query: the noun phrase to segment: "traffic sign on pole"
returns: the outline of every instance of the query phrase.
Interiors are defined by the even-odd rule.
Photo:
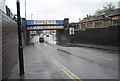
[[[74,35],[74,28],[72,27],[70,28],[69,29],[69,33],[70,35]]]

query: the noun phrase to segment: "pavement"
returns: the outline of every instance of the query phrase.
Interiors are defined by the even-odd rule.
[[[62,79],[70,79],[69,77],[64,74],[66,73],[64,73],[54,64],[52,64],[54,63],[50,61],[49,57],[47,57],[45,56],[43,51],[39,51],[41,50],[37,48],[36,45],[36,44],[40,44],[39,41],[39,36],[35,36],[32,40],[31,38],[30,44],[31,45],[27,46],[23,49],[24,59],[24,66],[25,74],[23,75],[19,75],[19,62],[17,62],[17,63],[13,69],[8,79],[10,80],[11,79],[19,79],[30,80],[34,79],[36,80],[45,79],[43,80],[47,79],[46,80]],[[55,40],[52,35],[48,35],[51,37],[44,37],[45,41],[45,43],[54,44],[56,44],[56,42],[50,41],[54,39]]]
[[[56,66],[52,64],[53,63],[49,61],[48,58],[45,57],[34,44],[32,44],[29,46],[24,48],[24,63],[25,69],[24,67],[25,71],[25,74],[21,76],[19,74],[19,64],[17,63],[8,79],[67,79],[67,77],[64,73],[60,71],[60,69],[56,67]]]

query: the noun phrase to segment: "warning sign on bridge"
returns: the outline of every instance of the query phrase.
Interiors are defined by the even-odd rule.
[[[64,20],[26,20],[26,25],[33,25],[31,26],[38,25],[64,25]]]
[[[36,20],[35,19],[34,24],[56,24],[56,21],[52,20],[53,21],[42,21]]]

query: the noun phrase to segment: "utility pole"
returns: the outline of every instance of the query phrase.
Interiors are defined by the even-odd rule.
[[[26,13],[26,0],[25,1],[25,21],[27,16]]]
[[[29,35],[28,37],[29,32],[27,30],[26,22],[27,18],[26,5],[26,0],[24,1],[25,5],[24,3],[25,7],[25,42],[28,47],[28,39]]]
[[[24,66],[23,53],[23,49],[22,42],[21,29],[21,23],[20,10],[20,0],[17,0],[17,17],[18,31],[18,39],[19,45],[18,49],[19,57],[19,67],[20,75],[23,75],[24,73]]]

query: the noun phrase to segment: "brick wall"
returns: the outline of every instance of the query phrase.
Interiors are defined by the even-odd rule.
[[[10,18],[6,16],[6,15],[2,13],[2,79],[7,79],[14,66],[17,62],[18,58],[18,36],[17,27],[17,23]]]

